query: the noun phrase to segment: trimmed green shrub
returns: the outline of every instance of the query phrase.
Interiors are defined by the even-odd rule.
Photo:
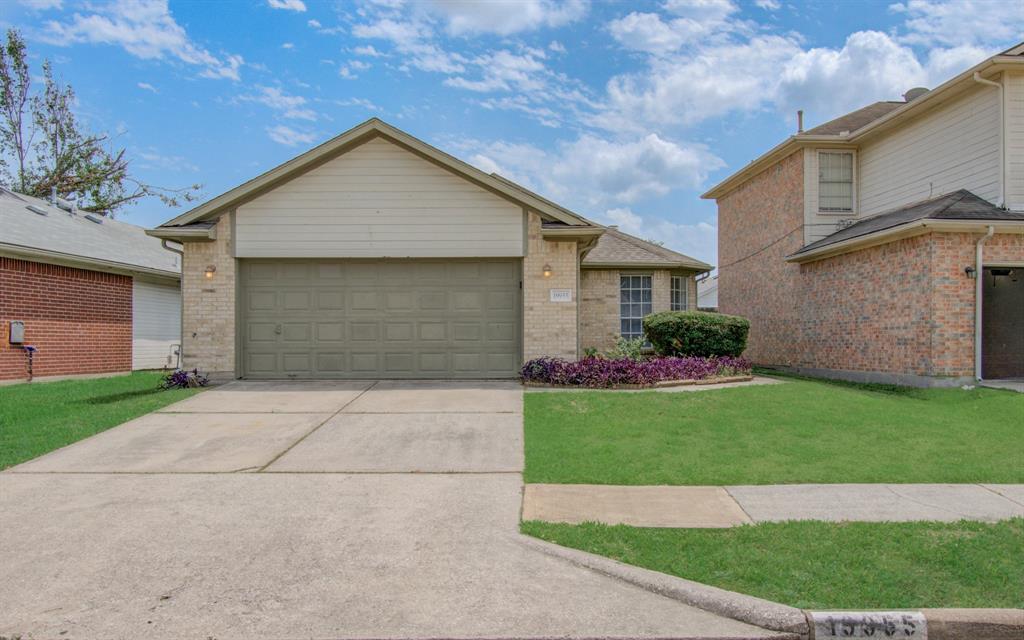
[[[667,311],[647,315],[642,322],[646,337],[660,356],[690,356],[709,357],[720,356],[739,357],[745,349],[749,330],[749,321],[744,317],[697,311]]]

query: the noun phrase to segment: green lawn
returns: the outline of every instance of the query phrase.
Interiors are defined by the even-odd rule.
[[[855,609],[949,607],[1024,607],[1024,520],[1017,519],[993,524],[973,522],[943,523],[851,523],[797,522],[757,524],[728,529],[644,529],[625,526],[552,524],[532,521],[522,523],[522,532],[562,545],[608,556],[628,563],[798,607],[814,609],[850,608]]]
[[[36,457],[192,395],[196,389],[162,391],[157,388],[162,373],[138,372],[130,375],[86,380],[73,380],[0,386],[0,470]]]
[[[846,384],[790,379],[785,384],[675,393],[650,392],[632,393],[592,391],[525,394],[526,483],[667,484],[714,485],[742,484],[899,482],[904,483],[1024,483],[1024,395],[989,389],[916,389]]]

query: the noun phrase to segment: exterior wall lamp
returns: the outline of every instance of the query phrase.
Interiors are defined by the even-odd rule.
[[[212,279],[216,270],[216,265],[208,265],[205,270],[204,274],[206,279]]]
[[[972,266],[967,266],[964,270],[966,276],[970,279],[976,278],[976,269]]]
[[[542,269],[542,273],[544,278],[548,278],[552,276],[553,272],[552,268],[549,264],[545,264]]]

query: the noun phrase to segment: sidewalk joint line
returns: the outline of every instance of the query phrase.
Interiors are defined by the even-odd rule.
[[[380,381],[373,381],[369,386],[365,388],[336,411],[328,416],[309,431],[276,455],[269,461],[258,469],[255,473],[261,473],[300,443],[318,430],[329,421],[341,413],[346,408],[376,386]]]
[[[1024,507],[1024,503],[1022,503],[988,486],[979,483],[976,485],[983,489],[992,493],[1014,504],[1019,506]]]

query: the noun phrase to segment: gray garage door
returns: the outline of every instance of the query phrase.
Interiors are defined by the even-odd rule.
[[[415,260],[249,260],[241,260],[242,369],[247,378],[486,378],[514,376],[519,365],[520,341],[520,260],[475,260],[453,261]]]

